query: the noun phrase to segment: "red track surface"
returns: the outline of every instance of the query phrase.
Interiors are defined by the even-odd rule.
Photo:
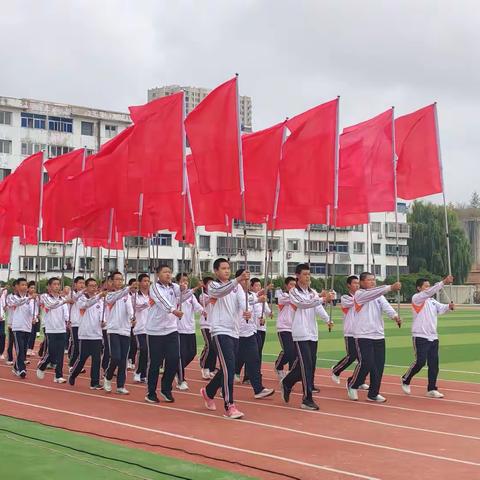
[[[25,381],[14,376],[5,364],[0,365],[0,411],[5,414],[58,426],[122,439],[181,448],[188,451],[246,464],[254,468],[243,467],[157,447],[141,447],[150,450],[267,479],[284,479],[283,473],[307,480],[316,479],[373,478],[390,479],[439,479],[472,480],[480,478],[480,384],[449,381],[439,381],[446,399],[436,400],[424,397],[425,381],[419,378],[412,386],[412,396],[404,396],[397,377],[385,376],[381,392],[389,401],[383,405],[367,403],[363,391],[358,402],[347,401],[345,387],[332,384],[327,370],[317,370],[316,381],[321,390],[315,397],[321,409],[318,413],[299,410],[301,396],[298,384],[288,406],[283,403],[279,394],[264,400],[255,400],[250,386],[235,386],[236,404],[245,414],[243,421],[224,420],[221,398],[217,402],[217,413],[206,410],[198,392],[204,382],[196,368],[188,368],[189,392],[175,392],[175,404],[150,405],[144,402],[145,386],[131,383],[131,372],[126,383],[131,395],[122,396],[89,390],[88,375],[80,375],[75,386],[53,384],[53,373],[48,370],[44,381],[37,380],[34,371],[35,358]],[[264,364],[264,380],[265,386],[278,387],[270,364]],[[257,471],[255,466],[276,471],[278,475]]]

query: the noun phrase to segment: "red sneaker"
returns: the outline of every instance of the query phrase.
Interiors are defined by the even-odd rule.
[[[227,411],[225,412],[224,417],[232,419],[239,419],[243,417],[244,415],[243,413],[238,410],[234,404],[230,404]]]
[[[205,407],[209,410],[215,411],[216,409],[216,405],[214,400],[207,396],[206,390],[203,386],[203,388],[201,388],[200,393],[203,399],[204,399]]]

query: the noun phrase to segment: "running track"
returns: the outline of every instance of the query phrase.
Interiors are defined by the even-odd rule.
[[[89,390],[88,375],[79,376],[75,386],[53,384],[53,372],[48,370],[43,381],[37,380],[34,371],[37,358],[32,358],[27,378],[23,380],[15,377],[4,363],[0,363],[0,413],[88,433],[115,437],[125,444],[138,447],[134,442],[151,443],[140,448],[266,479],[282,479],[287,474],[304,480],[361,478],[366,479],[423,479],[427,478],[465,480],[480,479],[480,384],[440,380],[440,388],[447,398],[439,400],[424,397],[425,379],[418,379],[412,386],[412,397],[402,394],[398,377],[384,376],[381,393],[389,399],[384,406],[365,402],[365,392],[359,392],[360,401],[347,401],[343,378],[341,387],[332,383],[327,370],[317,369],[316,382],[322,391],[314,396],[321,410],[314,412],[300,410],[300,384],[292,394],[289,406],[284,404],[278,393],[268,399],[254,400],[251,386],[235,385],[236,404],[246,414],[243,420],[233,421],[222,418],[222,400],[218,399],[216,412],[206,411],[198,391],[204,383],[197,368],[188,368],[187,375],[190,392],[174,392],[176,403],[153,405],[144,402],[145,386],[132,383],[132,372],[128,373],[127,386],[131,395],[122,396]],[[264,365],[264,384],[279,389],[270,363]],[[211,460],[195,455],[173,451],[156,445],[165,445],[215,457],[219,460]],[[224,463],[222,459],[271,470],[278,474],[265,473],[252,468]]]

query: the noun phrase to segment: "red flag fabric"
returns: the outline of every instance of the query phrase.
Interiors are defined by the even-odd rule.
[[[6,233],[5,223],[7,219],[5,214],[7,213],[4,210],[0,208],[0,264],[8,264],[10,263],[12,244],[12,236]]]
[[[200,192],[205,193],[220,191],[239,191],[239,130],[237,108],[237,79],[233,78],[213,90],[187,117],[185,121],[185,126],[199,180]]]
[[[247,221],[261,223],[265,222],[265,218],[273,214],[278,172],[281,154],[283,135],[285,123],[280,123],[269,128],[254,133],[243,135],[242,140],[243,161],[244,167],[245,191],[246,217]]]
[[[49,183],[56,179],[57,175],[63,178],[81,173],[84,155],[84,148],[72,151],[66,154],[55,157],[46,161],[44,165],[49,177]]]
[[[437,139],[435,105],[430,105],[407,115],[395,119],[395,135],[396,153],[398,157],[397,166],[397,191],[399,197],[409,200],[443,192],[441,167]]]
[[[394,191],[393,149],[392,132],[392,110],[391,109],[369,120],[345,129],[340,137],[340,150],[338,184],[338,210],[343,215],[358,213],[385,212],[394,210],[396,201]]]

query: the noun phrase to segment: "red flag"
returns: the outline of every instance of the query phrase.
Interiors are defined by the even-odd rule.
[[[44,165],[49,175],[49,182],[52,182],[58,176],[63,178],[80,173],[81,171],[84,158],[84,149],[78,149],[66,154],[47,160]]]
[[[407,115],[395,119],[395,133],[396,153],[398,157],[397,168],[397,188],[398,196],[409,200],[443,192],[442,176],[436,127],[436,105],[431,105]]]
[[[198,174],[200,190],[204,193],[219,191],[234,191],[239,192],[240,188],[239,161],[239,130],[237,106],[237,79],[233,78],[215,89],[188,115],[185,121],[185,126],[189,143],[194,157],[195,166]]]
[[[396,201],[394,191],[393,149],[392,140],[392,123],[393,113],[390,109],[385,112],[369,120],[345,129],[340,137],[340,149],[338,191],[338,208],[342,215],[357,213],[385,212],[394,210]]]
[[[10,263],[12,244],[12,236],[6,233],[5,222],[7,220],[6,216],[6,212],[2,209],[0,209],[0,264],[8,264]]]

